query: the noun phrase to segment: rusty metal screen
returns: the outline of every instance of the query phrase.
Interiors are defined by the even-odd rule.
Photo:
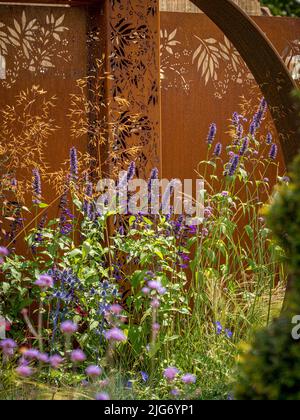
[[[228,129],[233,112],[241,111],[241,105],[249,117],[256,111],[261,94],[251,73],[236,50],[220,30],[203,14],[161,12],[161,61],[163,162],[164,176],[170,178],[175,176],[183,179],[196,177],[194,171],[200,160],[205,159],[207,151],[206,138],[209,125],[213,122],[217,122],[219,138],[229,142]],[[300,81],[300,26],[295,19],[284,18],[256,17],[255,20],[271,40],[280,53],[291,72],[295,80]],[[276,138],[276,132],[269,114],[266,126]]]
[[[88,149],[88,133],[78,137],[72,133],[72,118],[69,113],[74,104],[74,95],[88,95],[87,89],[81,89],[78,80],[95,75],[98,60],[105,51],[105,30],[101,27],[103,20],[101,8],[75,7],[69,8],[65,7],[11,6],[0,5],[0,106],[1,142],[5,142],[4,135],[11,150],[16,149],[16,159],[20,159],[19,165],[25,178],[32,169],[28,163],[35,160],[36,164],[46,169],[49,174],[59,169],[68,158],[70,147],[75,146],[83,153]],[[54,196],[50,188],[45,193],[46,200]],[[30,126],[35,127],[32,132]]]

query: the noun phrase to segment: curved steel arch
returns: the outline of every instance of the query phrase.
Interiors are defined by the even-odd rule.
[[[280,56],[270,41],[254,21],[238,6],[231,0],[192,0],[190,1],[203,11],[224,33],[238,51],[248,66],[268,103],[280,140],[283,155],[285,160],[285,164],[288,166],[299,151],[300,147],[300,142],[298,137],[299,119],[298,113],[295,108],[291,93],[297,86]]]

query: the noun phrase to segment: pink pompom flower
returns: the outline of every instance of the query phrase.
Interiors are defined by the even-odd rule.
[[[52,288],[53,286],[53,278],[51,276],[47,275],[41,275],[37,281],[36,280],[35,285],[41,288],[42,289]]]
[[[173,381],[176,377],[178,375],[179,371],[176,367],[169,367],[165,369],[164,373],[164,377],[169,381]]]
[[[10,339],[5,339],[0,342],[0,347],[2,350],[4,354],[4,355],[9,356],[13,356],[15,351],[15,349],[17,346],[16,342],[14,340]]]
[[[124,333],[118,328],[112,328],[112,329],[107,331],[105,334],[106,339],[110,341],[123,342],[127,340],[127,339]]]
[[[72,322],[73,321],[66,321],[62,323],[60,328],[62,332],[63,333],[67,335],[71,335],[78,331],[78,326],[77,324]]]
[[[100,400],[106,401],[110,400],[110,396],[106,393],[100,393],[96,395],[96,400],[98,401],[102,401]]]
[[[21,365],[16,369],[16,373],[20,376],[25,378],[29,377],[33,375],[33,369],[29,366],[25,365]]]
[[[78,349],[79,350],[73,350],[71,354],[71,361],[74,363],[81,363],[85,361],[86,360],[86,356],[84,352],[82,350]]]
[[[196,375],[195,375],[188,373],[184,375],[183,374],[182,381],[185,384],[195,384],[197,380],[197,379]]]
[[[60,368],[59,367],[63,362],[63,358],[59,355],[54,355],[49,358],[49,362],[52,368],[56,369]]]
[[[0,256],[5,257],[7,257],[9,255],[9,251],[6,247],[0,246]]]
[[[99,367],[95,365],[90,365],[92,366],[87,367],[86,372],[85,370],[87,376],[92,377],[97,377],[101,375],[102,373],[102,369]]]

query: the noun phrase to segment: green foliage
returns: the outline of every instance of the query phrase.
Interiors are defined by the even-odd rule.
[[[261,3],[269,7],[272,13],[272,14],[276,15],[289,16],[300,16],[300,5],[298,1],[296,0],[262,0]]]
[[[237,397],[241,399],[290,400],[299,400],[300,396],[299,386],[300,382],[300,342],[292,338],[293,317],[299,314],[300,308],[300,285],[299,281],[300,267],[300,155],[295,159],[292,169],[292,183],[284,185],[277,189],[273,202],[268,212],[268,221],[276,239],[285,250],[288,258],[288,265],[290,273],[290,285],[285,310],[279,319],[274,321],[268,329],[259,332],[250,351],[243,356],[239,381],[237,388]]]

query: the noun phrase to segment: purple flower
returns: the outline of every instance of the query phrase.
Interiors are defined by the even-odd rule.
[[[75,363],[81,363],[85,361],[86,360],[86,356],[84,352],[82,350],[78,349],[77,350],[73,350],[70,357],[72,362]]]
[[[49,358],[48,354],[44,353],[39,353],[37,357],[37,361],[38,360],[43,363],[49,363]]]
[[[178,397],[180,394],[180,390],[179,390],[175,388],[176,389],[172,389],[170,392],[171,395],[175,397]]]
[[[256,122],[254,121],[252,121],[250,125],[250,127],[249,132],[252,137],[254,137],[256,132],[257,127],[256,126]]]
[[[74,182],[77,178],[78,174],[78,164],[77,149],[74,147],[73,146],[70,150],[70,172],[71,178]]]
[[[271,146],[269,154],[269,158],[273,160],[275,160],[277,156],[278,150],[278,149],[277,145],[273,143]]]
[[[29,377],[33,375],[33,369],[30,367],[26,365],[20,365],[16,370],[16,372],[19,376],[24,377]]]
[[[168,185],[162,197],[162,209],[163,209],[165,213],[167,210],[170,211],[170,199],[173,194],[175,189],[178,187],[180,188],[181,184],[181,181],[178,179],[172,179]]]
[[[53,278],[51,276],[47,275],[41,275],[37,281],[34,284],[42,289],[51,288],[53,287]]]
[[[127,176],[127,181],[129,181],[133,179],[135,175],[136,171],[136,167],[135,162],[131,162],[128,169]]]
[[[72,322],[73,321],[66,321],[61,324],[61,328],[60,328],[63,333],[67,335],[71,335],[78,331],[78,326],[77,324]]]
[[[220,194],[224,197],[228,197],[229,196],[229,192],[228,191],[224,191]]]
[[[169,367],[165,369],[164,373],[164,377],[169,381],[173,381],[176,377],[178,375],[179,371],[176,367]]]
[[[106,393],[100,393],[96,395],[96,400],[99,401],[106,401],[110,400],[110,396]]]
[[[34,169],[32,172],[33,176],[32,191],[33,189],[33,203],[35,204],[39,204],[41,201],[41,196],[42,192],[41,185],[41,181],[40,174],[38,169]]]
[[[150,177],[148,181],[148,191],[149,195],[151,194],[152,186],[152,181],[157,180],[159,175],[159,172],[157,168],[153,168],[151,172]]]
[[[31,360],[38,359],[39,353],[39,351],[35,349],[29,349],[27,350],[23,353],[23,357],[26,359]]]
[[[220,322],[218,320],[216,323],[216,331],[217,335],[220,335],[222,333],[223,329],[223,328]]]
[[[242,124],[238,124],[237,130],[236,132],[237,140],[241,140],[244,130],[243,126]]]
[[[185,384],[195,384],[197,379],[195,375],[188,373],[186,374],[182,377],[182,382]]]
[[[228,329],[225,329],[225,334],[229,340],[230,339],[233,337],[233,333]]]
[[[122,313],[123,309],[119,304],[114,304],[110,307],[110,311],[115,315],[120,315]]]
[[[157,290],[158,291],[162,286],[160,282],[158,281],[152,280],[148,282],[148,287],[153,290]]]
[[[149,378],[149,375],[145,372],[142,371],[140,372],[143,382],[146,382],[144,383],[148,382]]]
[[[266,138],[266,141],[267,145],[271,145],[273,140],[273,137],[271,133],[269,131]]]
[[[233,159],[232,158],[231,166],[230,166],[228,175],[232,177],[235,173],[238,167],[239,163],[239,156],[237,155],[235,155]]]
[[[5,355],[8,356],[13,356],[15,351],[15,349],[17,346],[16,342],[14,340],[10,339],[5,339],[0,342],[0,347]]]
[[[9,251],[6,247],[0,246],[0,256],[1,256],[5,257],[9,255]]]
[[[249,145],[249,139],[246,137],[243,141],[243,143],[241,147],[239,152],[240,156],[244,156],[248,149]]]
[[[257,129],[259,129],[264,118],[265,114],[267,110],[267,103],[265,99],[263,98],[261,101],[260,105],[258,110],[254,116],[253,120],[251,124],[250,130],[250,134],[254,135]]]
[[[221,143],[217,143],[215,147],[213,155],[217,157],[221,157],[220,156],[222,152],[222,145]]]
[[[112,328],[112,329],[107,331],[105,334],[106,339],[110,341],[123,342],[127,340],[127,339],[124,333],[120,329],[116,328]]]
[[[208,135],[207,140],[208,145],[210,145],[211,146],[215,138],[217,131],[217,127],[215,123],[212,123],[210,126]]]
[[[49,358],[49,362],[52,367],[52,368],[57,369],[63,362],[63,358],[59,355],[54,355]]]
[[[90,365],[85,371],[87,376],[92,377],[97,377],[101,375],[102,373],[102,369],[99,367],[95,365]]]

